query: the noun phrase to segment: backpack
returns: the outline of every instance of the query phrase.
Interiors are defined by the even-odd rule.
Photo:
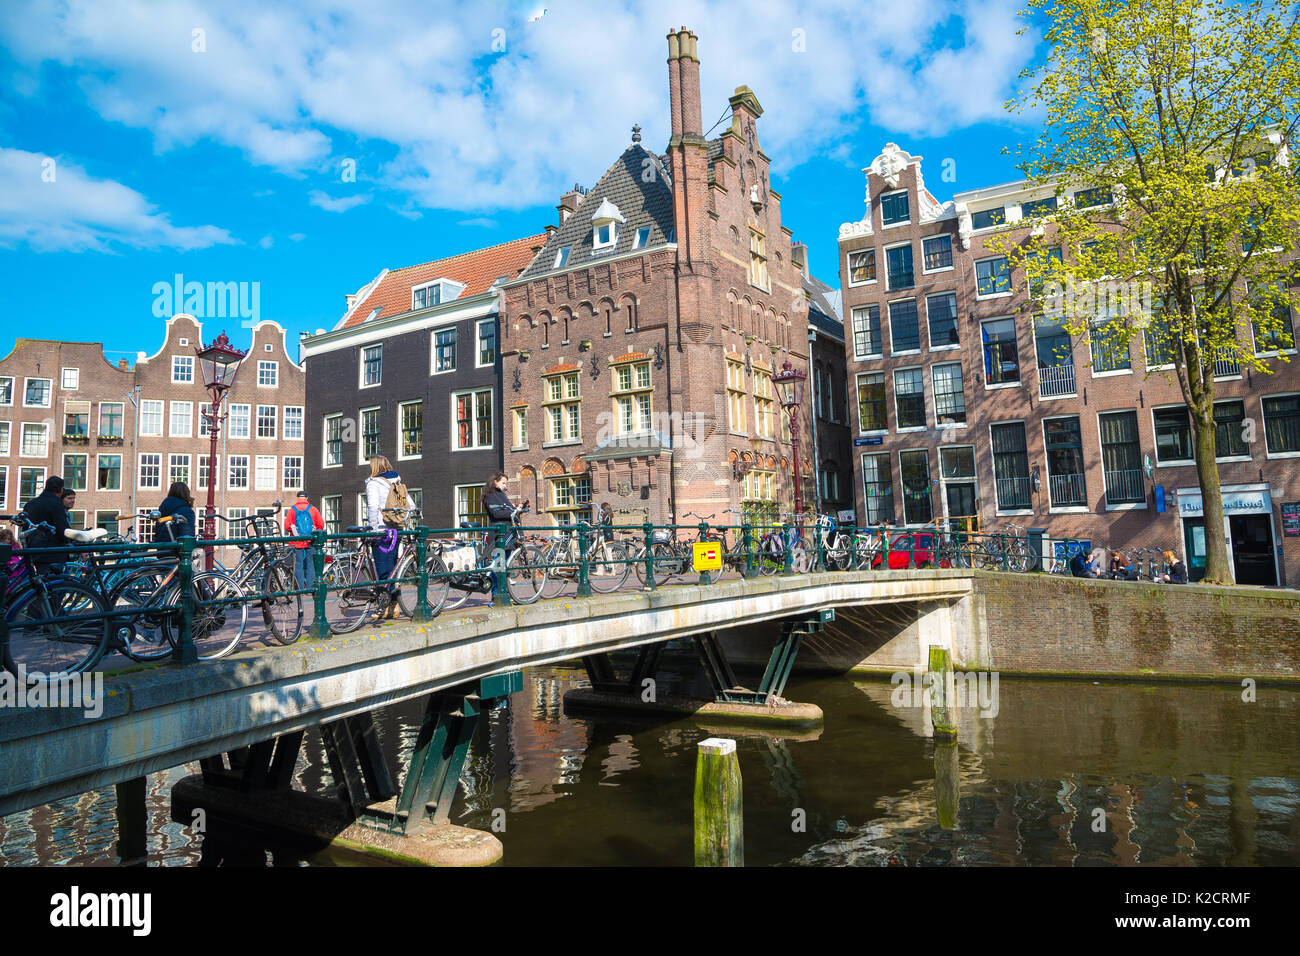
[[[311,514],[311,509],[310,505],[306,510],[299,509],[296,505],[292,508],[295,512],[293,525],[295,536],[310,536],[314,530],[314,523]]]
[[[389,489],[385,504],[381,512],[381,517],[386,527],[401,528],[405,526],[406,515],[404,510],[393,510],[397,509],[410,509],[410,502],[405,484],[401,480],[389,481]]]

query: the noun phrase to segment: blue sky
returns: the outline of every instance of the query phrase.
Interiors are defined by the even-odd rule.
[[[766,111],[758,127],[788,228],[810,247],[813,273],[837,286],[836,241],[839,225],[863,215],[863,169],[888,140],[925,157],[926,184],[942,202],[956,192],[1018,178],[1002,148],[1030,139],[1034,130],[1002,109],[1036,50],[1033,35],[1020,36],[1014,0],[794,3],[760,0],[744,8],[726,2],[438,4],[375,0],[356,6],[319,2],[11,2],[0,13],[0,270],[11,320],[0,333],[0,354],[8,353],[16,336],[102,341],[113,359],[156,350],[163,336],[153,288],[180,273],[190,282],[259,282],[260,315],[296,332],[331,327],[344,311],[344,299],[383,268],[407,265],[535,233],[554,220],[559,194],[576,182],[589,187],[628,144],[631,124],[640,123],[646,146],[661,152],[668,138],[666,32],[683,23],[699,35],[705,123],[718,118],[735,86],[750,85]],[[204,332],[238,331],[239,320],[210,319]],[[948,158],[956,179],[941,178]]]

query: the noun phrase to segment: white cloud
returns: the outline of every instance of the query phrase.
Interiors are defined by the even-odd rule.
[[[304,233],[297,232],[289,235],[289,239],[294,242],[299,242],[306,238]]]
[[[754,0],[741,18],[726,0],[672,0],[662,5],[631,2],[551,8],[539,22],[528,22],[529,6],[461,5],[452,17],[431,16],[424,0],[371,0],[360,14],[311,0],[270,4],[257,0],[96,3],[89,0],[35,0],[0,7],[0,35],[20,69],[35,74],[51,60],[77,71],[89,103],[109,120],[151,131],[158,150],[177,149],[207,139],[238,149],[252,162],[295,176],[317,175],[344,156],[359,156],[374,189],[394,192],[392,205],[472,210],[548,203],[574,180],[590,184],[612,161],[635,121],[643,127],[646,146],[659,151],[669,138],[665,24],[687,24],[699,35],[705,126],[714,123],[736,85],[750,85],[766,109],[759,137],[781,171],[840,146],[865,122],[883,127],[905,145],[907,136],[938,136],[977,122],[1006,119],[1002,106],[1033,51],[1033,38],[1020,35],[1014,0],[912,0],[888,5],[888,14],[859,0]],[[363,200],[335,200],[313,203],[338,212]],[[206,52],[193,52],[192,30],[204,28]]]
[[[474,217],[457,221],[457,226],[492,228],[496,228],[498,224],[497,221],[489,217]]]
[[[274,241],[272,235],[268,234],[261,238],[258,243],[261,248],[266,249],[272,248]]]
[[[69,160],[26,151],[0,147],[0,246],[27,245],[38,251],[109,251],[119,247],[191,250],[235,242],[227,230],[213,225],[175,226],[166,213],[161,213],[138,192],[116,181],[93,178]]]
[[[312,190],[309,194],[309,200],[311,204],[330,212],[344,212],[359,205],[369,202],[371,197],[369,194],[360,194],[348,197],[336,198],[332,197],[320,190]]]

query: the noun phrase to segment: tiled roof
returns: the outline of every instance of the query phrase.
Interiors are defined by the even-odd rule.
[[[842,319],[839,314],[834,300],[838,299],[838,292],[814,277],[803,277],[802,282],[803,289],[809,294],[810,316],[810,322],[819,312],[823,319],[827,320],[831,325],[840,325],[842,334]]]
[[[571,251],[563,269],[569,269],[633,251],[632,244],[639,227],[650,226],[650,234],[645,248],[665,244],[673,230],[673,203],[668,173],[662,160],[638,143],[629,147],[589,191],[579,207],[547,242],[545,247],[523,274],[530,278],[553,271],[557,250],[568,245]],[[593,255],[591,216],[605,198],[616,206],[626,221],[619,226],[617,241],[613,249]]]
[[[546,234],[542,233],[446,258],[387,272],[361,302],[354,304],[350,314],[340,327],[350,327],[362,324],[372,316],[377,307],[381,310],[373,318],[380,319],[411,311],[411,288],[443,277],[466,285],[458,299],[485,293],[496,280],[502,277],[514,278],[532,261],[534,248],[545,243]]]

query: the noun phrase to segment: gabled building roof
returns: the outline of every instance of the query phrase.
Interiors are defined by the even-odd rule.
[[[513,279],[532,262],[535,248],[545,243],[546,234],[542,233],[430,262],[387,271],[361,293],[336,329],[361,325],[372,319],[382,319],[412,310],[412,288],[440,279],[449,279],[466,286],[457,298],[470,297],[484,293],[499,279]]]
[[[843,342],[844,334],[843,320],[840,315],[840,290],[833,289],[815,277],[805,275],[802,279],[802,287],[809,297],[809,324]]]
[[[571,269],[633,251],[633,243],[638,229],[649,226],[650,233],[643,249],[667,243],[673,231],[673,202],[669,175],[662,159],[635,142],[615,162],[588,193],[580,206],[549,239],[541,252],[522,274],[527,279],[555,271],[556,252],[567,245],[571,250],[563,269]],[[616,246],[593,254],[593,212],[607,199],[625,219],[619,227]]]

